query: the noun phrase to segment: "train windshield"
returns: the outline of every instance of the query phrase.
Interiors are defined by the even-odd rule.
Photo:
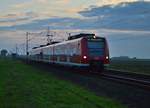
[[[88,45],[89,55],[92,56],[103,56],[104,54],[104,47],[105,43],[104,45],[104,39],[96,39],[98,40],[94,39],[96,40],[88,40]]]

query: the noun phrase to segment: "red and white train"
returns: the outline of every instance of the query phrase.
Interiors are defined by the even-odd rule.
[[[34,60],[32,61],[37,61],[51,63],[59,64],[69,66],[74,66],[82,68],[84,68],[92,70],[103,70],[104,66],[108,64],[109,64],[109,54],[108,45],[106,39],[103,37],[98,37],[94,35],[96,34],[77,34],[79,35],[70,36],[67,41],[62,42],[58,43],[54,43],[46,46],[35,48],[32,49],[29,53],[29,59]]]

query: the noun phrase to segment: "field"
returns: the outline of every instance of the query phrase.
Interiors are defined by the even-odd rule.
[[[133,72],[137,73],[150,75],[150,61],[148,60],[111,60],[111,62],[109,68],[111,69],[115,69],[125,71]]]
[[[96,96],[92,93],[80,87],[69,82],[58,79],[49,73],[38,70],[35,68],[31,66],[25,64],[20,61],[13,61],[9,59],[0,59],[0,108],[123,108],[123,106],[116,102],[112,100],[108,99],[104,97],[100,97]]]

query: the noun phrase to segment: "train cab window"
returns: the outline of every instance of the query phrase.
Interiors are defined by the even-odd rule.
[[[88,45],[89,55],[92,56],[103,56],[104,54],[104,47],[105,43],[104,45],[104,40],[88,40]]]

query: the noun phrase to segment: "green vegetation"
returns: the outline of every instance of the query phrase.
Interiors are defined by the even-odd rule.
[[[109,68],[111,69],[115,69],[125,71],[133,72],[137,73],[150,75],[150,60],[140,60],[136,59],[138,60],[134,60],[130,59],[132,60],[128,59],[130,60],[111,60],[111,62]]]
[[[9,60],[0,59],[0,108],[122,108],[122,106],[116,102],[113,101],[109,99],[96,96],[93,94],[87,91],[82,88],[72,84],[69,82],[60,80],[56,78],[49,73],[43,72],[23,63],[19,61],[15,61]]]

